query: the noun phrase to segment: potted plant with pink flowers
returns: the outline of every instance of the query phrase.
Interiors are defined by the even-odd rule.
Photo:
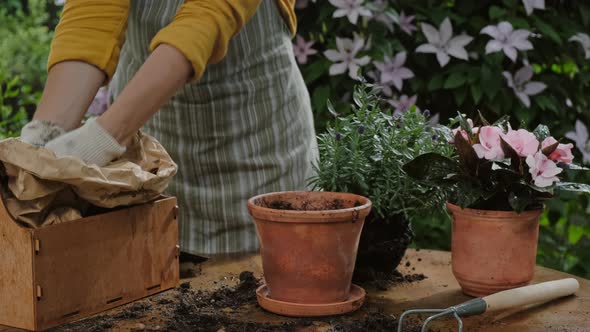
[[[457,151],[457,158],[453,159],[436,153],[423,154],[406,164],[403,169],[412,177],[429,185],[437,185],[451,196],[447,206],[453,216],[452,243],[452,263],[453,273],[466,294],[477,296],[487,295],[499,291],[524,285],[532,280],[536,261],[539,220],[545,202],[561,191],[572,191],[590,193],[590,185],[586,184],[562,182],[561,177],[568,170],[588,170],[573,164],[572,144],[563,144],[551,136],[547,127],[541,124],[532,132],[522,129],[512,129],[506,117],[491,125],[480,115],[481,126],[475,128],[473,121],[460,115],[450,125],[460,124],[457,128],[448,130],[449,138]]]

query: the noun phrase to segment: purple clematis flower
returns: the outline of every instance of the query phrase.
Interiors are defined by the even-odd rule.
[[[545,8],[545,0],[522,0],[526,12],[529,17],[533,12],[536,9],[544,10]]]
[[[581,120],[577,120],[575,124],[575,130],[566,133],[565,136],[566,137],[574,142],[577,148],[581,153],[583,157],[583,163],[590,163],[590,139],[588,129]]]
[[[408,68],[403,66],[406,60],[407,54],[406,52],[398,52],[393,59],[392,59],[385,55],[383,62],[374,62],[375,66],[380,72],[379,82],[385,89],[392,85],[399,91],[401,91],[403,87],[403,80],[409,79],[414,77],[414,73]],[[392,94],[384,91],[388,95]]]
[[[296,58],[299,64],[307,64],[308,56],[311,55],[317,54],[318,51],[312,48],[314,41],[307,41],[301,36],[297,34],[296,41],[293,45],[293,51]]]
[[[394,19],[391,15],[386,12],[388,5],[387,0],[373,0],[372,4],[374,8],[372,9],[374,10],[373,19],[385,25],[388,30],[392,33],[394,32],[394,23],[395,23]]]
[[[438,30],[429,24],[422,23],[422,31],[429,43],[418,46],[415,52],[424,53],[431,53],[436,54],[436,58],[442,68],[450,61],[450,56],[464,60],[468,60],[468,54],[464,47],[471,42],[473,38],[465,34],[453,37],[453,32],[451,22],[447,16],[442,22]]]
[[[359,16],[371,17],[372,15],[371,11],[363,6],[364,0],[329,0],[330,3],[338,9],[333,13],[333,17],[337,18],[346,16],[351,23],[355,25],[357,24]]]
[[[416,32],[417,30],[416,26],[412,23],[414,21],[415,17],[414,15],[406,16],[404,12],[405,11],[401,11],[400,16],[399,14],[398,24],[402,30],[406,33],[411,36],[415,30]]]
[[[527,39],[531,35],[530,31],[523,29],[514,30],[511,23],[505,21],[499,23],[497,26],[489,25],[483,28],[480,33],[488,35],[495,39],[488,41],[485,49],[487,54],[503,51],[506,56],[516,63],[517,55],[517,50],[525,51],[533,49],[533,44]]]
[[[109,106],[109,95],[107,87],[101,87],[98,91],[96,95],[87,112],[87,115],[92,116],[99,116],[107,110]]]
[[[394,115],[400,115],[405,112],[406,112],[411,109],[411,107],[416,105],[417,97],[417,95],[412,95],[414,96],[408,97],[407,95],[403,95],[397,100],[388,100],[387,102],[392,106],[395,108],[394,113]]]
[[[514,76],[510,72],[504,71],[503,75],[506,79],[508,87],[512,88],[514,92],[519,99],[527,108],[530,107],[530,96],[538,94],[547,88],[544,83],[536,81],[530,81],[533,75],[533,70],[531,66],[524,66],[516,72]]]
[[[365,42],[363,38],[356,34],[355,34],[353,39],[336,37],[337,50],[331,49],[324,52],[324,54],[330,61],[335,62],[329,69],[329,74],[332,76],[342,74],[348,70],[349,76],[354,79],[358,79],[358,71],[360,67],[368,64],[371,60],[369,56],[364,56],[360,58],[357,58],[357,54],[363,49]]]
[[[590,59],[590,37],[588,34],[584,33],[578,33],[568,39],[570,40],[568,41],[576,42],[580,43],[585,52],[585,57],[586,59]]]

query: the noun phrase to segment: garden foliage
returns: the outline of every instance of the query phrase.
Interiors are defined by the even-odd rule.
[[[556,137],[568,137],[562,143],[574,143],[576,157],[580,162],[590,164],[590,144],[587,127],[590,123],[590,4],[584,1],[532,0],[452,0],[448,1],[374,0],[297,0],[299,31],[294,43],[294,50],[310,92],[318,132],[323,132],[332,117],[325,104],[329,98],[342,116],[349,114],[352,94],[358,72],[375,84],[383,86],[383,98],[401,113],[413,105],[439,115],[444,124],[459,111],[473,118],[479,111],[492,122],[506,115],[510,116],[514,128],[525,127],[533,128],[540,123],[546,124]],[[590,266],[582,262],[590,258],[590,204],[587,196],[573,193],[565,193],[547,203],[547,213],[542,217],[538,263],[590,277]],[[436,216],[418,219],[414,224],[418,246],[450,249],[450,224]],[[589,175],[566,171],[564,181],[589,183]]]
[[[395,114],[392,108],[382,110],[379,98],[369,86],[359,85],[354,89],[353,98],[352,114],[340,117],[329,103],[328,107],[335,118],[325,132],[319,135],[319,149],[321,158],[316,166],[317,176],[312,179],[312,184],[318,189],[341,192],[350,192],[368,197],[373,202],[373,210],[381,220],[387,220],[400,213],[409,218],[442,211],[447,198],[444,192],[431,185],[424,185],[405,174],[402,168],[404,164],[425,153],[436,153],[449,158],[454,154],[452,146],[446,141],[450,136],[450,129],[431,127],[426,116],[413,109],[401,114]]]
[[[438,187],[442,191],[451,192],[450,201],[462,207],[498,211],[515,211],[519,214],[527,210],[544,209],[544,203],[554,197],[555,192],[570,191],[590,194],[590,185],[581,183],[563,182],[563,170],[589,170],[572,163],[574,158],[572,154],[573,144],[562,144],[550,135],[549,129],[541,124],[532,132],[522,129],[511,129],[506,118],[493,124],[481,117],[482,125],[474,128],[472,120],[459,115],[457,119],[461,126],[454,130],[453,142],[458,158],[451,158],[432,152],[421,155],[405,165],[403,169],[409,175],[427,185]]]

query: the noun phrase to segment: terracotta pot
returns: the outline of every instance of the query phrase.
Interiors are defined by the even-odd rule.
[[[359,239],[365,219],[370,211],[371,203],[367,198],[352,194],[324,192],[281,192],[261,195],[251,198],[248,202],[248,208],[255,221],[261,248],[262,263],[269,296],[275,300],[294,303],[323,304],[347,301],[349,295]]]
[[[465,294],[476,296],[484,296],[497,292],[526,285],[533,279],[536,262],[539,220],[542,210],[526,211],[519,215],[515,212],[509,211],[494,211],[471,209],[462,209],[454,204],[446,203],[453,216],[452,231],[452,263],[453,273]]]

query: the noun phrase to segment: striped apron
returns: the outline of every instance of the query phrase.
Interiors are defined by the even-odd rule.
[[[183,250],[195,254],[219,254],[256,251],[258,247],[255,227],[248,214],[246,204],[247,198],[260,193],[288,190],[304,190],[313,170],[312,164],[317,159],[317,147],[309,96],[293,55],[290,32],[273,0],[263,0],[256,14],[230,42],[227,55],[220,63],[208,66],[204,75],[198,82],[185,85],[144,127],[144,131],[156,137],[179,165],[179,171],[167,191],[179,199],[180,242]],[[132,0],[125,42],[116,73],[109,87],[113,98],[117,96],[149,56],[148,44],[160,29],[170,23],[183,0]]]

